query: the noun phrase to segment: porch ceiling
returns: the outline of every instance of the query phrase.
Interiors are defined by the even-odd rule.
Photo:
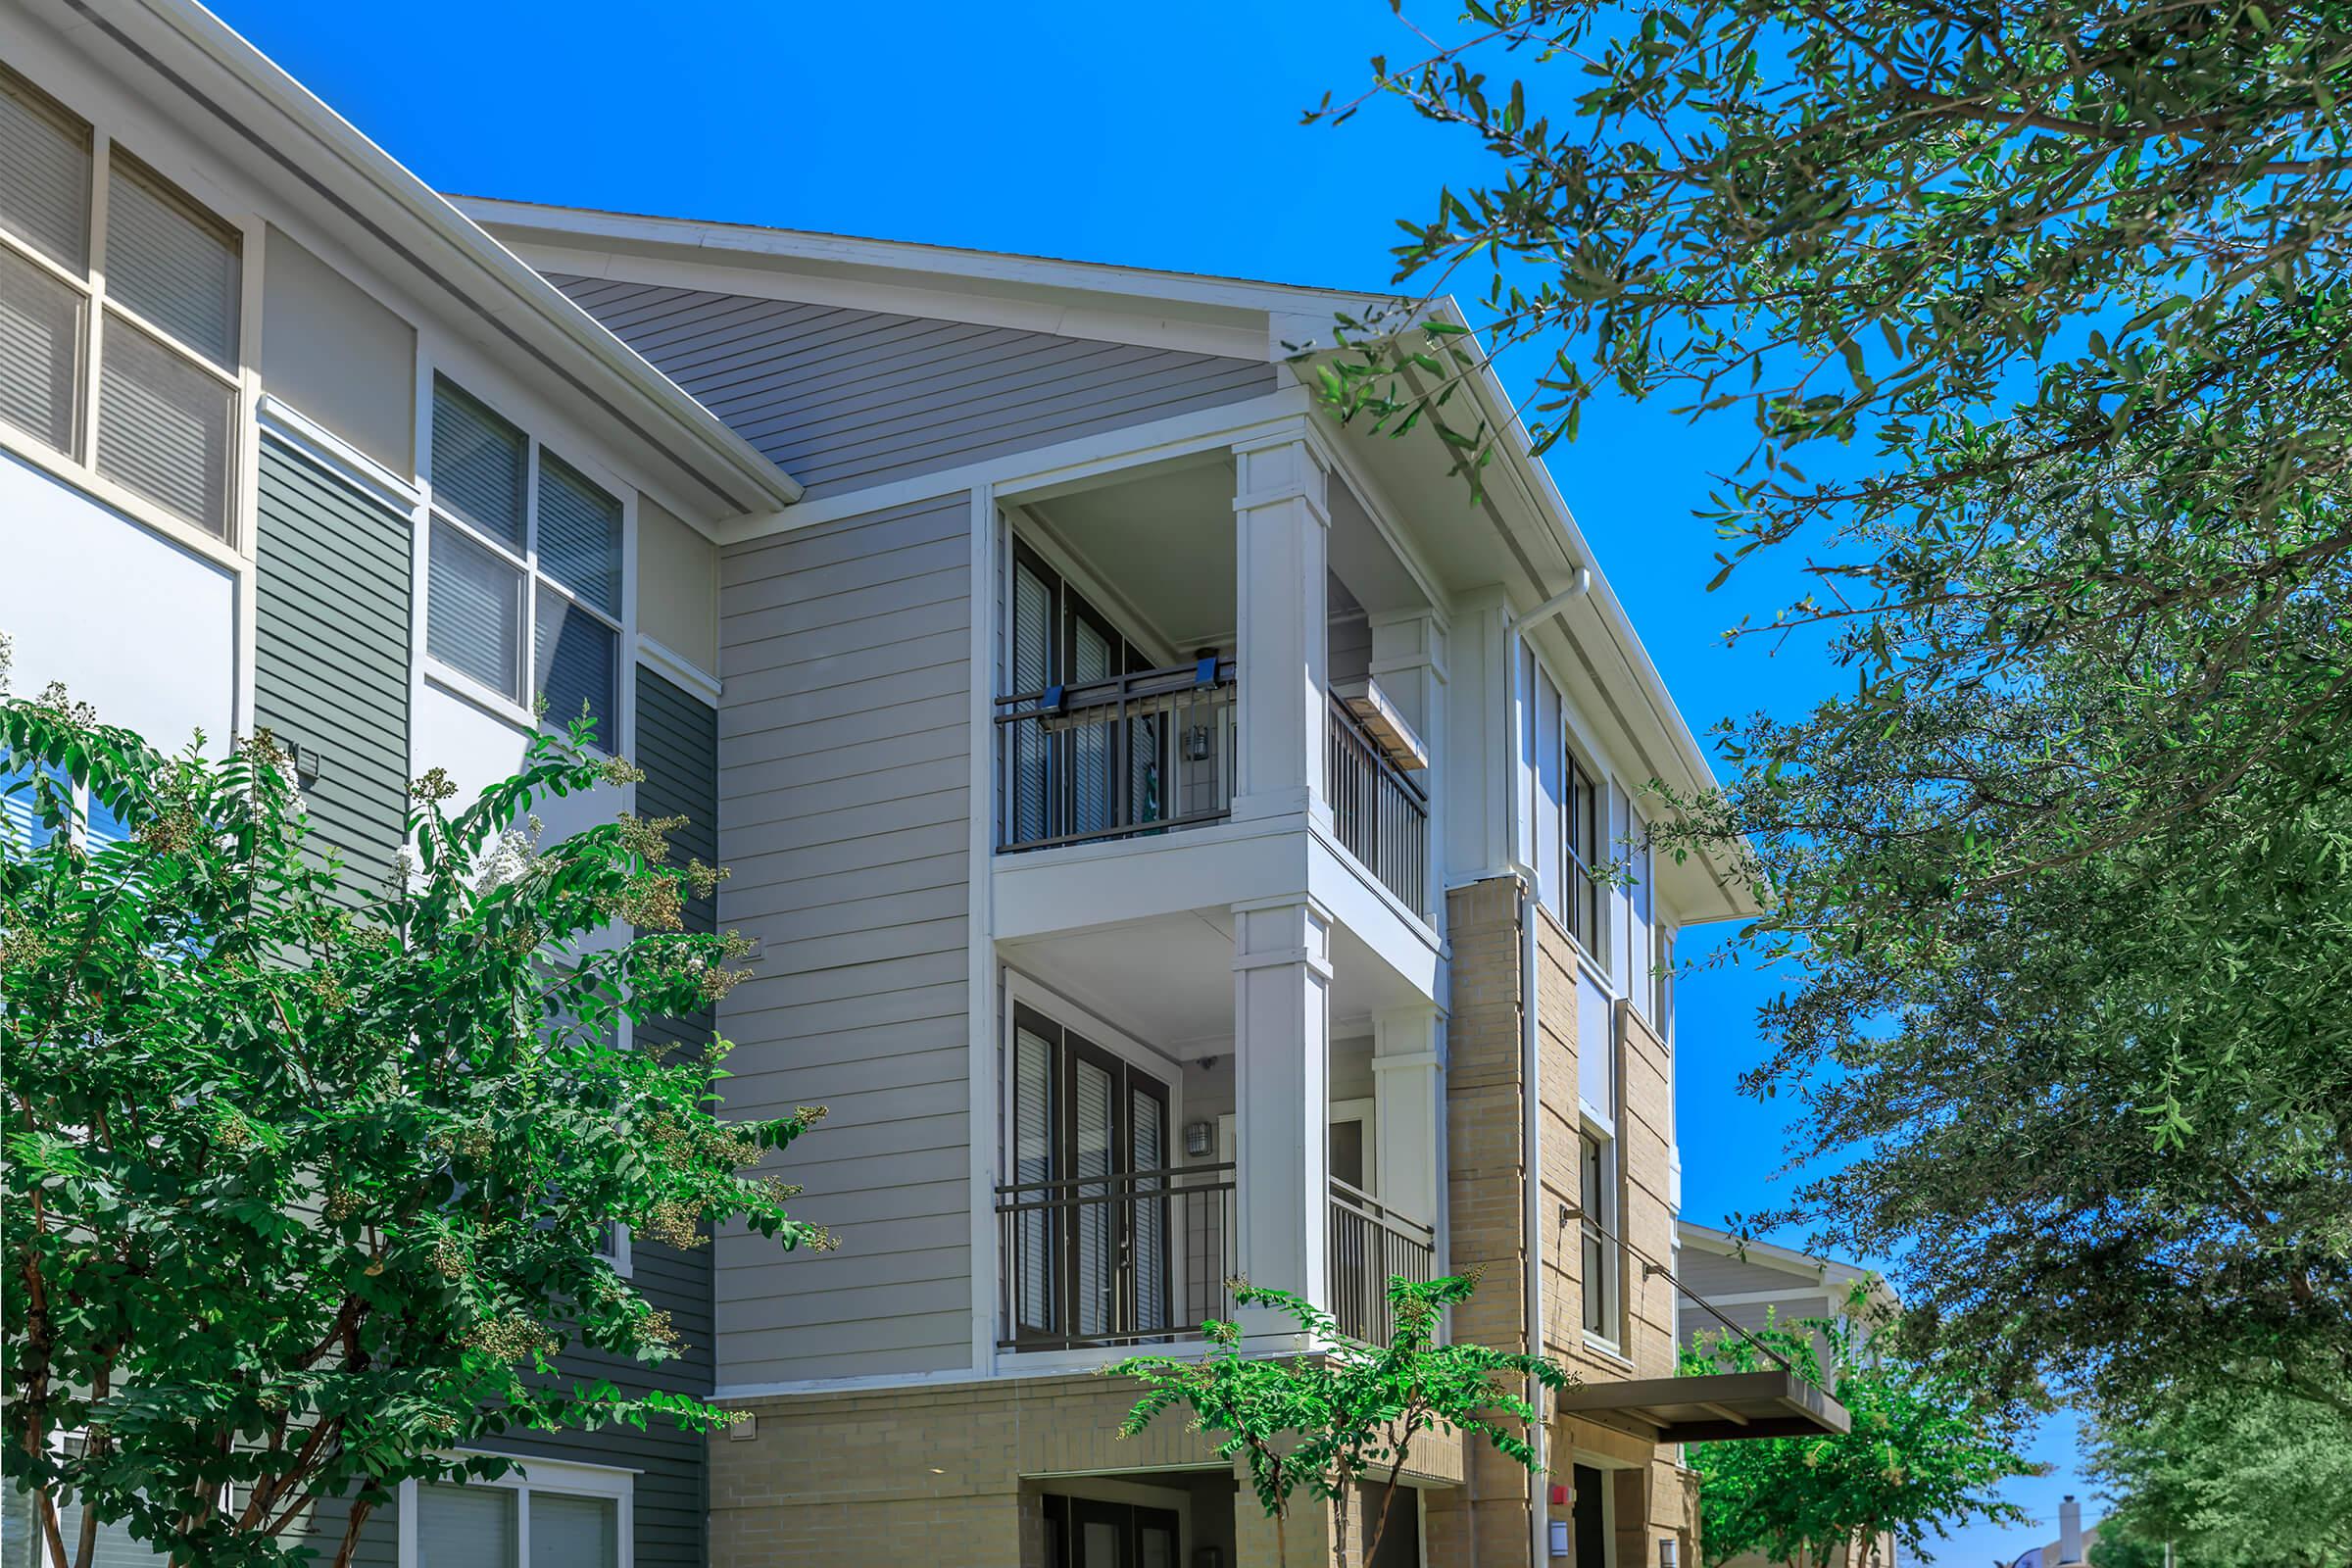
[[[1777,1368],[1765,1371],[1584,1384],[1556,1396],[1555,1410],[1643,1437],[1657,1445],[1845,1433],[1851,1424],[1847,1411],[1827,1394],[1789,1370]]]
[[[1234,1033],[1233,920],[1229,910],[1210,908],[1001,944],[1005,958],[1021,971],[1150,1047],[1181,1061],[1230,1052]],[[1421,1001],[1412,987],[1343,924],[1333,927],[1331,1027],[1335,1039],[1369,1034],[1374,1013]]]
[[[1103,607],[1108,613],[1135,617],[1145,634],[1166,642],[1170,658],[1188,659],[1196,645],[1231,639],[1236,602],[1235,472],[1229,456],[1217,454],[1207,461],[1157,466],[1134,478],[1026,503],[1028,512],[1123,603]]]

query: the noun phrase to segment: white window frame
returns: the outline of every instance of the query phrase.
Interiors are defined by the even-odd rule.
[[[85,275],[78,275],[1,225],[0,248],[74,291],[82,299],[84,314],[77,345],[75,429],[70,451],[0,419],[0,447],[70,482],[108,506],[220,564],[241,569],[249,558],[252,528],[250,498],[257,425],[254,415],[258,395],[257,337],[261,313],[262,222],[251,214],[232,215],[204,200],[170,160],[126,145],[123,152],[238,238],[239,303],[235,364],[225,368],[127,305],[114,299],[106,287],[107,215],[116,138],[105,116],[92,115],[19,70],[18,78],[90,127],[90,182]],[[215,534],[99,470],[97,464],[104,342],[110,314],[165,345],[176,360],[198,369],[230,393],[229,446],[224,483],[222,533]]]
[[[563,734],[573,714],[537,714],[539,591],[544,588],[612,631],[614,638],[613,711],[597,732],[595,749],[608,755],[623,755],[634,740],[628,732],[634,691],[637,490],[600,462],[579,456],[570,441],[548,443],[530,421],[514,417],[504,401],[475,390],[481,379],[441,365],[419,365],[423,521],[418,533],[416,578],[421,613],[420,657],[425,673],[437,684],[518,724]],[[519,572],[524,588],[520,626],[522,696],[520,701],[435,656],[431,649],[430,560],[434,530],[446,524],[470,542]],[[442,381],[521,432],[525,440],[524,550],[519,553],[444,508],[432,495],[434,389]],[[618,615],[607,613],[540,565],[538,546],[542,463],[549,454],[619,503]]]
[[[624,1279],[633,1278],[633,1249],[631,1228],[624,1222],[616,1219],[610,1221],[609,1245],[600,1249],[597,1255],[607,1261],[616,1275]]]
[[[462,1482],[467,1487],[498,1488],[517,1492],[516,1568],[526,1568],[530,1560],[529,1508],[533,1492],[616,1500],[617,1568],[634,1568],[633,1493],[637,1469],[523,1456],[488,1455],[495,1457],[516,1457],[518,1468],[495,1480]],[[419,1559],[420,1510],[420,1482],[411,1478],[400,1483],[397,1494],[398,1536],[397,1568],[432,1568]]]

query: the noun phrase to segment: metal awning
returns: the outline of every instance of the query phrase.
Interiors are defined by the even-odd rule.
[[[1555,1395],[1554,1410],[1628,1432],[1658,1444],[1841,1434],[1849,1430],[1850,1418],[1842,1405],[1790,1370],[1778,1369],[1621,1382],[1589,1382]]]

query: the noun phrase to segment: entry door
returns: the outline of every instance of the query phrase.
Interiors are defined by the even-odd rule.
[[[1049,1495],[1045,1499],[1049,1533],[1049,1568],[1179,1568],[1180,1523],[1176,1512],[1097,1500]],[[1066,1534],[1061,1528],[1066,1508]]]
[[[1127,1505],[1073,1498],[1072,1505],[1071,1557],[1067,1568],[1136,1568],[1130,1546],[1130,1515],[1133,1510]]]

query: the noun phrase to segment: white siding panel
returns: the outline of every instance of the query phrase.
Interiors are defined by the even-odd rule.
[[[13,690],[29,695],[61,680],[74,699],[93,704],[102,722],[133,729],[161,751],[179,751],[200,727],[214,756],[223,753],[233,732],[236,672],[235,582],[232,575],[13,457],[0,458],[0,630],[14,639]]]
[[[969,769],[969,499],[960,495],[853,518],[725,553],[721,577],[720,858],[732,871],[720,894],[720,923],[762,941],[762,962],[721,1004],[720,1033],[737,1044],[724,1089],[731,1113],[773,1114],[801,1104],[825,1104],[829,1116],[777,1164],[803,1190],[796,1212],[836,1232],[838,1250],[792,1255],[733,1229],[717,1239],[718,1383],[728,1385],[966,1367],[971,1337],[967,934]]]

